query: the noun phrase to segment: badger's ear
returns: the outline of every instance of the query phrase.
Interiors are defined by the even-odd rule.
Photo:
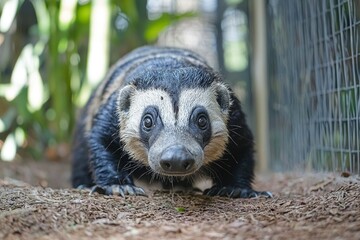
[[[215,83],[215,89],[216,93],[217,101],[220,106],[222,112],[226,114],[227,114],[231,104],[230,95],[229,89],[223,84],[221,83]]]
[[[118,108],[120,112],[128,112],[130,107],[131,99],[131,97],[136,89],[135,86],[131,85],[127,85],[129,86],[126,86],[120,90],[118,100]]]

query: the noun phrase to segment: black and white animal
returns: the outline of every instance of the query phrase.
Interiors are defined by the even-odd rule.
[[[92,191],[110,195],[145,195],[144,189],[134,185],[134,178],[152,183],[157,182],[165,189],[179,187],[191,189],[196,181],[207,178],[211,179],[213,185],[203,193],[212,196],[216,195],[237,198],[255,197],[259,195],[271,196],[270,192],[259,192],[252,189],[252,181],[254,177],[254,149],[253,136],[247,125],[239,101],[217,73],[198,55],[190,51],[176,48],[142,47],[123,57],[110,71],[106,78],[93,94],[81,114],[74,137],[72,183],[74,187],[90,187]]]

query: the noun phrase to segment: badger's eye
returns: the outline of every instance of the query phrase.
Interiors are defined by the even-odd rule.
[[[154,125],[153,118],[150,114],[146,114],[143,118],[143,125],[144,129],[149,131],[150,130],[151,130]]]
[[[200,129],[203,130],[207,129],[208,125],[208,119],[206,115],[202,114],[200,114],[197,119],[197,124]]]

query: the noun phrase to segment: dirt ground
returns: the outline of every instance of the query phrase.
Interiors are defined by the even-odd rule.
[[[0,163],[0,239],[149,239],[312,239],[360,239],[360,178],[343,173],[275,173],[264,176],[258,176],[255,185],[255,189],[272,191],[275,198],[236,199],[158,192],[148,192],[149,197],[128,197],[124,198],[113,196],[91,195],[87,192],[69,188],[69,166],[65,163],[55,163],[47,164],[39,163]]]

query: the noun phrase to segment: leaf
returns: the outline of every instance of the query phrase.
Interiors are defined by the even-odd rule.
[[[19,6],[20,5],[19,0],[10,0],[6,1],[2,10],[2,12],[0,20],[0,32],[8,32],[15,18],[17,10]]]
[[[16,152],[17,146],[16,148],[16,143],[15,139],[14,134],[9,134],[6,139],[2,147],[1,151],[1,155],[0,155],[2,160],[7,161],[11,161],[15,158]]]
[[[12,73],[11,78],[11,83],[9,87],[7,92],[5,93],[5,97],[7,101],[11,101],[14,100],[22,89],[26,86],[27,80],[27,67],[26,69],[27,62],[32,61],[28,59],[30,58],[31,60],[32,50],[33,48],[31,44],[27,44],[23,49],[18,59],[17,60]]]
[[[26,136],[24,129],[20,127],[19,127],[17,128],[16,128],[14,136],[15,136],[15,141],[17,146],[22,146],[24,144]]]
[[[38,25],[37,26],[39,30],[40,35],[44,38],[48,39],[48,37],[50,29],[50,18],[48,9],[47,9],[44,1],[32,1],[33,7],[34,5],[35,12],[37,19],[41,19],[41,21],[38,21]]]
[[[32,59],[31,64],[29,61],[27,68],[29,69],[28,86],[28,107],[30,112],[34,112],[40,109],[42,106],[44,102],[44,88],[42,79],[39,72],[39,60],[38,56],[34,55],[32,55]]]
[[[175,210],[180,213],[184,213],[186,209],[183,207],[175,207]]]

